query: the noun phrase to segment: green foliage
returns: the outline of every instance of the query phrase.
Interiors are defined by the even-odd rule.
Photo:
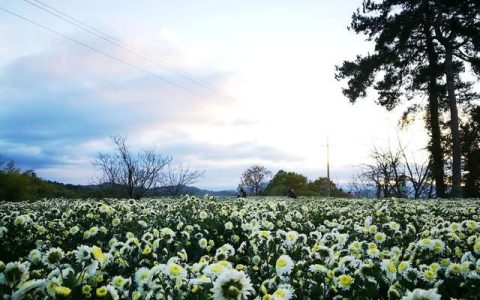
[[[61,197],[76,198],[101,198],[106,196],[99,189],[95,189],[84,187],[71,185],[67,185],[55,182],[47,181],[37,177],[34,171],[28,170],[23,172],[15,166],[14,161],[7,162],[9,163],[0,162],[0,201],[20,201],[37,200],[45,198],[57,198]]]
[[[328,196],[328,178],[321,177],[313,181],[308,181],[307,176],[293,172],[287,172],[283,170],[279,170],[269,183],[265,191],[265,195],[272,196],[279,196],[286,195],[290,189],[294,189],[295,193],[300,196]],[[330,181],[331,196],[340,197],[346,196],[345,194],[341,189],[337,189],[334,183]]]

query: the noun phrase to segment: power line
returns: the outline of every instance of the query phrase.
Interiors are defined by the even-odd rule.
[[[168,83],[198,96],[205,99],[210,99],[194,90],[177,83],[155,73],[138,66],[114,56],[108,53],[93,47],[89,45],[57,31],[46,26],[36,22],[28,18],[18,14],[5,8],[0,5],[0,9],[4,11],[25,21],[52,33],[60,36],[75,43],[107,57],[118,62],[128,66],[139,71],[147,74],[157,78]]]
[[[32,0],[36,2],[36,4],[29,0],[23,0],[26,2],[75,26],[93,35],[130,53],[138,56],[152,63],[159,65],[168,70],[194,83],[212,91],[222,96],[235,100],[231,97],[220,92],[217,87],[179,68],[172,65],[165,61],[144,53],[139,49],[124,42],[117,38],[70,15],[38,0]]]

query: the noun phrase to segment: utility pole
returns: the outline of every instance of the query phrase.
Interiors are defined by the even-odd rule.
[[[331,195],[330,171],[330,165],[329,148],[329,140],[327,136],[327,139],[327,170],[328,188],[328,197],[332,196]]]

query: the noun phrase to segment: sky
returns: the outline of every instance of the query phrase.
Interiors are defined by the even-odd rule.
[[[375,103],[375,93],[353,105],[341,93],[345,83],[334,80],[335,66],[373,49],[364,37],[347,30],[352,13],[362,4],[360,0],[325,1],[319,0],[166,1],[152,0],[133,1],[107,0],[100,1],[1,0],[0,6],[37,24],[0,10],[0,157],[15,161],[22,169],[35,169],[40,177],[65,183],[92,184],[98,174],[91,162],[99,152],[112,152],[111,135],[123,135],[133,150],[155,147],[158,151],[191,168],[205,171],[205,175],[195,186],[211,190],[236,189],[244,169],[256,164],[263,165],[274,173],[280,169],[302,173],[310,179],[326,176],[327,140],[330,147],[330,169],[332,181],[345,186],[362,164],[368,162],[372,147],[394,147],[399,137],[412,153],[420,153],[427,142],[421,119],[401,132],[397,126],[403,107],[387,112]],[[45,4],[115,38],[128,47],[128,51],[40,9]]]

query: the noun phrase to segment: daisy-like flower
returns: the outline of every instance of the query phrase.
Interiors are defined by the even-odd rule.
[[[294,263],[290,256],[286,255],[281,255],[277,260],[275,265],[276,271],[277,274],[281,276],[283,275],[287,275],[291,273],[293,269],[294,265]]]
[[[62,286],[58,286],[54,288],[55,292],[55,293],[61,297],[68,297],[71,293],[71,289],[67,287]]]
[[[411,291],[407,291],[405,295],[400,299],[403,300],[440,300],[441,296],[437,293],[437,288],[426,290],[418,288]]]
[[[79,226],[75,225],[76,226],[72,226],[69,230],[69,233],[72,235],[74,235],[79,232],[80,229]]]
[[[147,268],[143,267],[139,269],[138,269],[135,274],[135,283],[139,286],[148,285],[152,279],[152,272]]]
[[[95,246],[91,247],[91,253],[92,253],[94,258],[102,265],[106,264],[108,260],[108,256],[103,253],[101,249],[102,248],[96,247],[98,246]]]
[[[314,264],[309,267],[309,271],[315,274],[321,273],[325,274],[328,270],[324,265],[318,264]]]
[[[368,248],[367,253],[367,255],[371,258],[375,258],[379,256],[380,252],[375,246],[375,248],[371,247],[373,248]]]
[[[227,267],[222,264],[218,263],[214,263],[209,265],[203,270],[203,271],[206,276],[211,277],[217,277],[224,273],[227,269]]]
[[[443,252],[445,249],[445,243],[442,241],[438,239],[436,239],[432,241],[433,244],[432,249],[437,253],[443,253]]]
[[[222,253],[226,254],[227,257],[233,256],[235,254],[235,250],[233,246],[227,243],[228,244],[223,245],[222,247],[218,248],[216,252],[217,254]]]
[[[85,245],[80,245],[82,246],[78,246],[76,250],[74,252],[76,259],[77,262],[79,263],[89,260],[91,257],[91,251],[90,247]]]
[[[447,278],[452,276],[459,275],[461,274],[463,270],[461,265],[456,263],[453,263],[449,265],[445,274]]]
[[[115,287],[121,291],[123,291],[124,288],[127,283],[129,283],[129,279],[126,279],[121,276],[115,276],[114,278],[113,276],[112,282]]]
[[[208,247],[208,243],[207,239],[203,238],[200,239],[198,245],[199,243],[200,248],[205,249]]]
[[[173,242],[174,237],[176,236],[175,232],[171,229],[167,227],[162,229],[161,229],[160,233],[160,237],[167,239],[167,243],[169,243]]]
[[[262,231],[258,231],[257,233],[261,240],[262,239],[268,239],[270,237],[271,233],[270,231],[266,230],[260,230]]]
[[[449,229],[450,230],[454,232],[457,232],[462,230],[462,226],[461,228],[460,224],[454,222],[450,224]]]
[[[289,248],[293,246],[297,240],[298,238],[298,232],[294,231],[290,231],[285,234],[285,236],[284,243],[287,248]]]
[[[58,248],[52,248],[48,250],[45,254],[43,258],[44,263],[50,268],[54,268],[60,262],[64,255],[64,253],[62,249],[57,247]]]
[[[230,230],[234,229],[233,228],[233,223],[229,221],[227,222],[226,222],[224,226],[225,226],[225,229]]]
[[[398,266],[398,271],[402,276],[406,277],[411,268],[411,262],[409,261],[401,261]]]
[[[375,225],[371,225],[368,227],[368,231],[373,234],[377,232],[377,226]]]
[[[382,260],[381,264],[381,268],[385,273],[387,278],[392,281],[396,279],[397,268],[394,263],[390,260]]]
[[[119,225],[120,225],[121,221],[119,218],[114,218],[112,221],[112,225],[115,227]]]
[[[270,299],[277,300],[287,300],[292,299],[292,298],[294,294],[294,290],[292,286],[288,284],[282,284],[278,286],[276,291],[272,294],[272,298]]]
[[[429,249],[429,250],[433,249],[434,244],[432,240],[429,238],[425,238],[417,242],[417,245],[422,249]]]
[[[238,300],[245,299],[252,294],[253,294],[254,290],[249,278],[244,272],[233,269],[229,269],[220,275],[215,281],[212,290],[215,300],[219,300],[236,299]]]
[[[354,280],[351,276],[346,274],[342,274],[337,278],[336,283],[339,288],[343,290],[349,290],[354,281]]]
[[[423,280],[430,283],[435,283],[435,282],[437,278],[437,273],[430,268],[426,268],[422,273],[421,275]]]
[[[386,234],[382,232],[377,232],[374,236],[375,241],[380,244],[384,243],[386,239]]]
[[[473,249],[476,254],[480,254],[480,241],[478,241],[474,244]]]
[[[106,286],[102,286],[96,289],[96,295],[101,298],[106,297],[106,296],[108,292],[108,290]]]
[[[31,250],[28,256],[29,261],[33,263],[33,264],[37,264],[42,260],[42,256],[41,252],[37,249],[32,249],[34,250]]]
[[[186,270],[180,265],[174,262],[169,262],[166,266],[163,272],[164,272],[164,274],[171,278],[178,279],[185,278],[187,274]]]

